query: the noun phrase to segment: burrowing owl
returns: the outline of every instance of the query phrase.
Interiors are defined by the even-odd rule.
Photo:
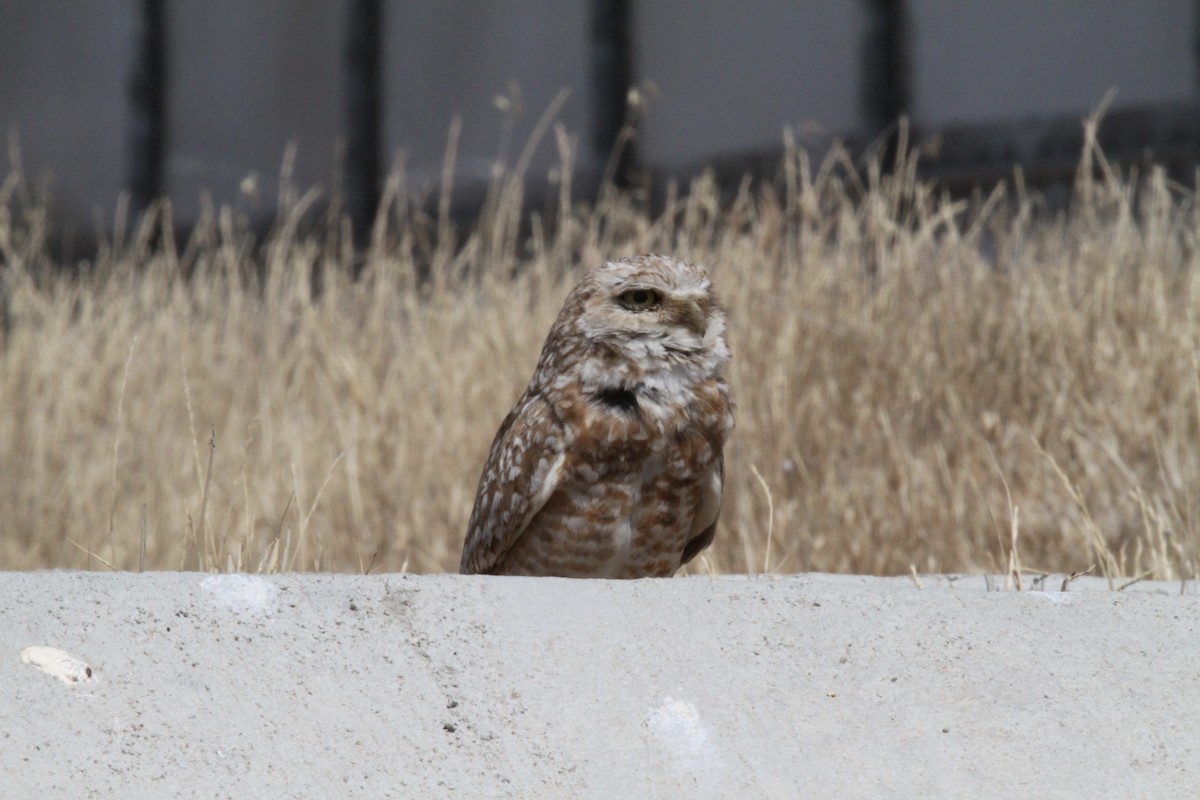
[[[723,485],[723,445],[734,424],[732,397],[722,373],[729,359],[724,316],[703,268],[668,256],[645,255],[609,262],[588,272],[570,293],[545,342],[532,380],[497,432],[481,477],[461,559],[460,572],[610,578],[669,576],[712,542],[720,509]]]

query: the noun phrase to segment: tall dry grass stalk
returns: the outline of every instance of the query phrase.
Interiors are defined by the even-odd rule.
[[[970,202],[946,199],[918,179],[910,156],[890,174],[854,167],[841,152],[814,166],[802,151],[788,152],[776,185],[743,189],[724,202],[711,180],[701,178],[654,215],[629,196],[607,190],[596,207],[563,201],[554,215],[522,218],[521,174],[501,178],[478,225],[457,231],[446,209],[429,218],[408,201],[401,176],[393,177],[359,281],[348,278],[353,256],[336,226],[321,236],[302,232],[310,197],[292,200],[260,250],[234,211],[212,210],[182,243],[172,239],[169,206],[161,206],[72,277],[48,266],[43,213],[20,200],[21,181],[11,177],[0,200],[4,329],[0,362],[0,567],[68,567],[233,570],[454,570],[478,474],[492,434],[532,371],[542,339],[570,285],[587,265],[642,251],[668,252],[708,265],[730,314],[738,427],[727,455],[728,491],[719,538],[699,570],[861,572],[1055,570],[1174,579],[1195,577],[1200,549],[1200,274],[1196,198],[1171,185],[1160,171],[1119,176],[1089,144],[1069,210],[1049,214],[1017,183]],[[570,173],[569,141],[560,135],[565,177]]]

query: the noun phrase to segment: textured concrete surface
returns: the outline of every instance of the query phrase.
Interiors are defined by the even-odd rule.
[[[44,572],[0,574],[0,788],[3,797],[959,797],[1195,797],[1200,781],[1200,602],[1195,585],[1140,584],[1118,593],[1095,581],[1075,581],[1066,592],[991,592],[983,579],[880,579],[810,575],[779,578],[687,578],[630,582],[443,576],[231,576]]]

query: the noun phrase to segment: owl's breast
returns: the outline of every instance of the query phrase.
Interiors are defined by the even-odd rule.
[[[686,545],[693,538],[697,512],[703,509],[706,491],[711,491],[714,475],[719,475],[720,451],[699,428],[669,436],[607,437],[591,441],[577,440],[568,452],[560,484],[507,555],[504,571],[514,574],[548,574],[572,577],[625,578],[672,575],[679,568]],[[636,430],[645,435],[645,425]]]

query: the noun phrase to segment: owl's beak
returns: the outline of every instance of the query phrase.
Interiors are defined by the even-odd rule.
[[[688,300],[681,303],[677,310],[677,321],[690,331],[702,337],[707,328],[708,309],[706,304],[698,300]]]

